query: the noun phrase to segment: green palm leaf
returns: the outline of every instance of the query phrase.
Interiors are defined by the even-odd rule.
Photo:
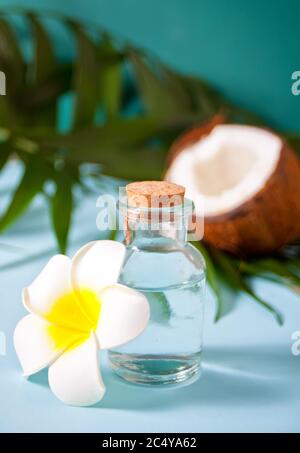
[[[73,77],[73,87],[75,95],[75,105],[73,129],[84,126],[89,125],[93,123],[98,101],[97,96],[98,91],[97,86],[99,82],[98,73],[98,63],[97,48],[95,44],[86,33],[82,27],[76,21],[69,21],[71,29],[75,35],[77,44],[77,59],[75,63]]]
[[[73,209],[73,187],[82,179],[79,175],[82,163],[90,162],[99,164],[103,174],[124,179],[158,179],[162,177],[166,164],[166,155],[171,143],[181,132],[197,123],[205,122],[215,114],[221,112],[229,119],[235,121],[262,124],[262,120],[252,113],[233,105],[201,79],[177,73],[164,65],[149,53],[117,41],[108,33],[64,17],[52,15],[67,31],[76,48],[76,55],[69,61],[61,61],[54,53],[54,38],[48,30],[41,14],[19,9],[16,13],[27,19],[28,30],[31,34],[33,53],[32,58],[24,59],[18,37],[11,24],[9,10],[2,9],[0,13],[0,70],[4,71],[9,81],[6,96],[0,96],[0,171],[11,155],[19,157],[24,164],[24,174],[14,191],[9,204],[0,217],[0,230],[7,228],[23,214],[37,194],[43,193],[44,183],[49,180],[54,183],[55,193],[51,196],[49,205],[54,233],[61,251],[66,252]],[[195,244],[204,255],[207,265],[207,277],[217,302],[216,319],[224,315],[225,298],[224,293],[229,288],[233,295],[244,292],[266,309],[281,323],[283,318],[278,311],[254,292],[248,280],[253,276],[271,279],[292,288],[299,287],[300,271],[299,254],[277,255],[255,260],[239,260],[201,244]],[[71,131],[63,135],[59,123],[61,102],[71,95],[75,97],[74,107],[69,113],[73,119]],[[296,150],[300,150],[300,134],[286,134],[286,138]]]
[[[24,213],[36,195],[42,191],[45,182],[49,176],[49,169],[46,164],[40,160],[35,156],[33,156],[27,160],[24,172],[20,182],[17,187],[7,208],[4,213],[0,217],[0,232],[7,228]]]
[[[229,257],[222,253],[214,249],[211,249],[211,255],[216,263],[220,268],[226,277],[226,281],[235,289],[243,292],[247,294],[259,304],[270,312],[275,318],[279,325],[283,325],[283,318],[280,312],[273,307],[272,305],[265,301],[255,293],[234,265],[232,261]]]
[[[55,173],[56,190],[54,194],[50,199],[51,207],[51,215],[53,228],[56,236],[58,245],[61,252],[65,253],[67,249],[67,244],[73,206],[73,195],[72,190],[74,182],[72,177],[68,173],[60,171]]]
[[[7,161],[11,152],[11,150],[9,142],[3,142],[1,143],[0,144],[0,172],[2,168],[3,168]]]
[[[104,41],[100,43],[98,56],[99,54],[101,58],[101,62],[99,70],[99,79],[100,103],[103,103],[104,108],[108,118],[113,118],[117,116],[121,113],[121,106],[123,86],[123,73],[122,69],[123,55],[115,48],[111,39],[109,36],[105,36]]]
[[[34,56],[31,68],[32,85],[36,86],[40,86],[40,85],[48,82],[55,73],[57,68],[56,58],[55,57],[52,44],[48,35],[42,23],[32,14],[28,14],[28,20],[32,29],[34,46]],[[35,124],[48,126],[55,128],[56,122],[56,115],[57,99],[53,98],[52,102],[41,108],[34,117]]]

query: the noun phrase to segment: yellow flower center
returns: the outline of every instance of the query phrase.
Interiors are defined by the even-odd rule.
[[[90,336],[91,331],[95,330],[97,326],[101,308],[101,302],[97,295],[92,291],[88,289],[84,289],[79,291],[73,291],[63,295],[56,300],[46,317],[50,323],[48,327],[48,332],[56,348],[64,348],[67,344],[72,343],[73,347],[85,341]]]

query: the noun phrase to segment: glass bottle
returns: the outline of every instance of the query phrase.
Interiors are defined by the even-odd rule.
[[[205,288],[205,262],[199,251],[187,241],[187,226],[192,207],[192,202],[184,198],[175,205],[164,202],[157,205],[149,203],[131,206],[127,199],[121,201],[119,207],[125,219],[127,252],[119,282],[142,292],[147,298],[150,305],[150,321],[144,332],[130,343],[108,352],[110,364],[115,373],[124,379],[136,384],[163,386],[185,384],[193,382],[200,376],[201,367],[202,341]],[[163,182],[156,182],[161,189]]]

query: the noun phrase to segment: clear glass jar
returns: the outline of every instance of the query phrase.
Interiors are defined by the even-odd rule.
[[[144,332],[131,342],[119,348],[109,351],[110,364],[115,373],[126,380],[136,384],[159,386],[191,383],[199,377],[201,369],[202,341],[205,289],[205,265],[203,257],[195,247],[186,242],[188,218],[191,213],[192,202],[186,199],[183,204],[170,208],[131,208],[124,204],[120,206],[122,212],[125,213],[127,254],[119,281],[143,293],[149,301],[151,312],[150,322]],[[151,222],[146,219],[152,218]]]

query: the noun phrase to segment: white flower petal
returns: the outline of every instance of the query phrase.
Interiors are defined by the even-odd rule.
[[[72,291],[70,283],[70,279],[71,259],[64,255],[56,255],[51,258],[47,264],[29,287],[25,288],[23,292],[23,302],[26,309],[30,312],[43,316],[50,311],[55,301],[65,294],[69,293]]]
[[[54,255],[47,264],[31,285],[23,290],[23,303],[26,309],[30,312],[40,316],[50,322],[68,329],[87,332],[91,330],[91,322],[86,314],[85,305],[97,308],[96,295],[91,292],[84,291],[85,299],[78,298],[79,293],[73,291],[70,280],[71,268],[71,259],[64,255]]]
[[[125,256],[126,247],[119,242],[108,240],[100,240],[98,241],[90,242],[81,248],[75,255],[72,260],[71,277],[72,286],[76,290],[88,288],[96,292],[98,292],[104,287],[117,282]]]
[[[21,319],[17,325],[14,334],[14,344],[16,352],[21,364],[25,377],[37,372],[46,367],[62,354],[65,349],[78,339],[78,335],[74,332],[62,329],[60,327],[54,326],[35,315],[31,314]],[[53,337],[51,333],[57,334]]]
[[[99,296],[101,300],[101,308],[99,320],[96,333],[99,343],[100,349],[110,349],[128,342],[140,334],[146,328],[150,315],[150,308],[147,299],[143,294],[125,286],[119,284],[115,284],[103,289]]]
[[[85,406],[92,405],[101,400],[105,392],[105,387],[102,381],[99,368],[97,345],[94,333],[85,342],[63,353],[59,359],[53,363],[49,369],[49,385],[54,394],[62,401],[66,404],[78,406]]]

